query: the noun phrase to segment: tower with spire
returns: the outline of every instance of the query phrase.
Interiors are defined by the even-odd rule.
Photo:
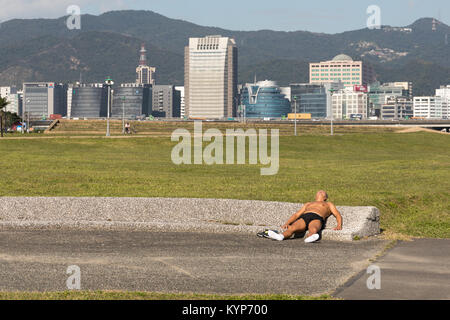
[[[140,54],[139,65],[136,69],[136,73],[137,75],[136,79],[136,83],[140,85],[149,85],[147,84],[153,85],[155,84],[154,75],[156,68],[148,66],[147,63],[146,53],[147,51],[145,48],[145,44],[141,44]]]

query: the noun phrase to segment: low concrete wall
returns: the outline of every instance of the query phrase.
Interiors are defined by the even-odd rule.
[[[118,230],[122,229],[164,231],[196,231],[225,233],[236,232],[253,234],[265,228],[278,228],[295,212],[300,209],[301,204],[295,203],[242,200],[218,199],[166,198],[137,198],[69,197],[0,197],[0,228],[64,228],[87,229],[103,229]],[[328,219],[326,228],[323,232],[323,239],[342,240],[350,241],[356,236],[361,237],[372,236],[380,233],[379,218],[379,210],[374,207],[355,207],[337,206],[343,217],[343,230],[339,231],[332,230],[336,225],[336,219],[332,216]]]

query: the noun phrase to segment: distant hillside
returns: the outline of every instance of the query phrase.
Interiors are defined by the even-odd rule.
[[[3,23],[0,29],[0,85],[34,80],[73,81],[79,79],[81,70],[84,81],[102,81],[106,75],[111,75],[118,82],[134,81],[134,73],[138,60],[139,43],[146,42],[150,64],[157,68],[157,83],[183,84],[183,49],[189,37],[216,34],[235,37],[239,50],[239,82],[251,81],[256,73],[257,79],[268,78],[285,85],[291,82],[308,82],[308,62],[334,58],[338,53],[345,53],[355,58],[370,62],[377,70],[379,79],[413,81],[416,87],[420,86],[423,94],[431,94],[438,84],[450,83],[450,47],[448,38],[450,27],[442,23],[438,23],[436,31],[432,31],[432,18],[421,19],[406,27],[411,28],[412,32],[386,26],[379,30],[364,29],[336,34],[322,34],[304,31],[284,32],[266,30],[254,31],[234,31],[211,27],[200,26],[186,21],[171,19],[150,11],[112,11],[99,16],[82,15],[81,30],[68,30],[65,25],[66,18],[53,19],[11,20]]]
[[[101,82],[108,75],[120,82],[135,82],[135,71],[139,57],[138,53],[142,40],[114,33],[100,32],[83,32],[72,38],[59,38],[47,36],[30,40],[18,47],[11,47],[2,49],[12,54],[0,54],[0,78],[2,83],[20,83],[24,80],[31,81],[71,81],[78,80],[81,74],[83,81],[90,82]],[[183,56],[157,47],[147,43],[148,59],[157,67],[156,80],[160,83],[167,83],[182,84],[184,71]]]

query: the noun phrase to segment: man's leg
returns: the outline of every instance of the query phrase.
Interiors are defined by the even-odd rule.
[[[291,237],[294,233],[298,232],[302,232],[306,230],[306,224],[304,220],[304,219],[301,218],[299,219],[290,225],[289,225],[288,229],[284,232],[283,233],[284,238],[287,239]]]
[[[308,227],[308,238],[305,239],[305,242],[314,242],[318,240],[320,236],[319,236],[318,232],[321,230],[322,226],[322,222],[319,220],[314,220],[312,221],[311,221]]]
[[[301,232],[306,230],[306,225],[305,221],[301,218],[300,218],[289,226],[287,230],[281,234],[279,234],[273,231],[269,230],[268,234],[269,238],[280,241],[286,239],[290,238],[295,232]]]

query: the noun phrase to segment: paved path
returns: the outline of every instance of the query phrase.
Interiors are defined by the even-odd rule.
[[[398,244],[384,256],[374,263],[380,268],[381,276],[381,289],[368,290],[366,284],[368,279],[371,275],[363,272],[360,277],[337,292],[337,296],[346,299],[419,299],[450,299],[450,239],[417,239],[410,242],[402,242]]]
[[[314,244],[306,244],[300,239],[279,242],[244,234],[172,233],[114,231],[2,230],[0,234],[0,290],[51,291],[66,290],[67,270],[68,265],[78,265],[81,270],[81,290],[134,290],[167,292],[232,293],[277,293],[313,295],[332,292],[369,264],[368,260],[383,250],[388,242],[375,239],[351,242],[324,241]]]

